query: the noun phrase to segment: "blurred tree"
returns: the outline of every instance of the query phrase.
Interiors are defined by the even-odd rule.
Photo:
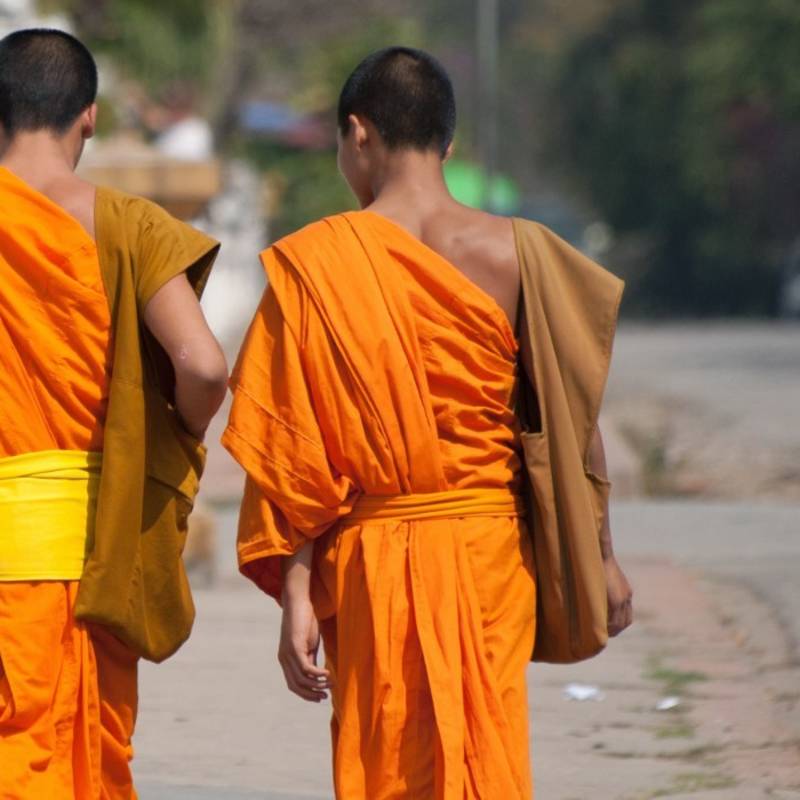
[[[181,83],[193,86],[199,96],[210,86],[221,54],[227,14],[226,4],[211,0],[171,0],[168,4],[158,0],[39,0],[44,10],[55,9],[67,12],[73,19],[77,30],[95,52],[110,55],[119,70],[135,79],[156,94],[172,84]]]
[[[354,26],[350,17],[321,22],[327,33],[324,47],[315,46],[321,33],[316,29],[314,37],[291,38],[287,46],[274,49],[269,60],[260,59],[254,54],[248,68],[243,60],[239,65],[245,78],[237,93],[238,99],[220,119],[220,137],[230,151],[245,155],[265,171],[270,172],[281,196],[272,221],[272,233],[276,238],[320,217],[354,207],[355,200],[338,172],[334,150],[336,124],[334,111],[342,84],[357,62],[376,48],[399,43],[421,46],[423,36],[419,23],[409,14],[403,15],[397,6],[390,15],[377,10]],[[325,115],[329,126],[331,149],[321,152],[298,150],[255,138],[242,136],[234,116],[244,98],[260,95],[283,100],[297,110]],[[309,8],[304,20],[284,18],[284,25],[309,25]],[[377,9],[386,4],[373,0]]]
[[[243,101],[250,98],[266,96],[275,101],[286,102],[308,111],[330,110],[339,87],[333,88],[346,60],[414,32],[410,9],[414,4],[414,0],[338,0],[334,7],[315,0],[293,0],[292,4],[279,0],[215,0],[220,5],[225,6],[227,17],[226,47],[218,65],[214,86],[219,102],[214,118],[217,138],[224,146],[237,132],[238,113]]]
[[[239,109],[244,100],[266,94],[272,99],[308,105],[307,79],[316,65],[343,62],[357,52],[363,52],[413,33],[414,25],[410,11],[415,0],[338,0],[335,10],[317,0],[189,0],[54,0],[39,0],[43,9],[64,11],[73,19],[77,31],[96,52],[110,55],[118,69],[156,94],[178,82],[192,87],[205,99],[204,110],[211,118],[223,146],[236,133]],[[316,99],[319,104],[330,103],[330,92],[321,92]]]
[[[224,153],[245,155],[265,171],[271,172],[281,197],[271,229],[277,236],[320,216],[351,206],[354,200],[338,174],[333,150],[322,153],[303,151],[243,136],[239,125],[240,110],[248,100],[268,99],[304,112],[329,114],[331,144],[334,140],[335,121],[332,113],[342,81],[358,60],[376,48],[396,43],[422,44],[421,26],[412,13],[418,0],[338,0],[335,7],[314,0],[175,0],[166,4],[157,0],[40,0],[45,5],[69,13],[78,32],[96,52],[108,55],[119,73],[143,85],[150,94],[169,102],[175,89],[202,99],[199,108],[213,123],[217,148]]]
[[[629,280],[627,309],[672,313],[762,313],[775,307],[781,260],[796,232],[800,209],[800,160],[795,153],[800,135],[800,7],[796,0],[603,0],[501,0],[500,9],[499,151],[497,169],[513,177],[523,193],[523,208],[569,235],[594,214],[608,220],[616,231],[620,261],[612,259]],[[477,99],[476,2],[459,0],[339,0],[334,7],[315,0],[173,0],[39,0],[72,13],[77,29],[95,49],[109,54],[120,73],[134,77],[156,96],[176,82],[195,90],[213,124],[221,151],[244,153],[280,177],[275,183],[284,187],[276,234],[352,202],[336,171],[332,153],[307,153],[241,137],[238,114],[247,100],[266,100],[328,117],[333,135],[333,110],[341,81],[358,59],[372,49],[396,43],[424,47],[437,53],[453,76],[459,104],[458,155],[475,162],[478,120],[484,112]]]
[[[765,0],[757,5],[747,0],[672,0],[638,0],[621,5],[597,31],[578,39],[561,64],[550,102],[560,110],[558,148],[567,155],[599,211],[622,233],[645,234],[651,245],[646,266],[630,275],[633,304],[641,311],[724,314],[773,312],[777,302],[781,255],[797,232],[800,215],[800,161],[796,153],[800,123],[800,6],[792,0]]]

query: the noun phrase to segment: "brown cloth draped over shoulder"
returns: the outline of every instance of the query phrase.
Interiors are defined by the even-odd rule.
[[[520,406],[535,430],[523,431],[521,437],[532,496],[529,501],[537,579],[537,633],[532,660],[567,664],[596,655],[607,643],[607,596],[599,537],[611,483],[590,472],[588,454],[597,423],[608,372],[619,307],[624,283],[540,224],[515,219],[514,228],[523,289],[520,329],[520,361],[527,379],[520,387]]]
[[[158,662],[175,652],[190,634],[195,612],[181,557],[190,513],[205,460],[205,447],[184,429],[171,402],[173,375],[169,359],[142,325],[143,310],[156,291],[172,278],[185,271],[199,297],[219,249],[219,243],[174,218],[151,202],[107,188],[97,189],[95,224],[100,266],[112,316],[113,370],[110,385],[94,538],[80,583],[75,612],[76,619],[103,625],[139,655]]]

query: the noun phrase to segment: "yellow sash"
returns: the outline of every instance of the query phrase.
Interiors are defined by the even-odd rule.
[[[102,455],[96,452],[50,450],[35,452],[0,459],[0,581],[76,580],[81,577],[88,547],[93,534]]]
[[[482,489],[478,488],[427,493],[390,496],[363,496],[357,500],[353,509],[344,519],[345,523],[387,519],[400,521],[487,516],[491,517],[522,516],[525,512],[522,498],[506,489]]]

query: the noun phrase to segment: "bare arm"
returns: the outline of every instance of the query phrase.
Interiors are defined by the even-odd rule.
[[[196,296],[184,273],[170,280],[156,292],[146,306],[144,313],[145,324],[167,353],[175,372],[175,400],[178,411],[187,429],[198,438],[202,439],[209,424],[225,397],[228,373],[224,354],[208,326]]]
[[[591,471],[596,475],[604,480],[608,479],[607,465],[602,437],[599,427],[596,427],[590,445],[588,456],[588,464]],[[604,559],[614,557],[610,524],[610,519],[608,501],[606,503],[600,537],[601,549]]]
[[[608,631],[611,636],[615,636],[631,625],[633,618],[632,601],[633,593],[629,583],[614,555],[610,525],[608,501],[606,501],[600,535],[600,543],[606,575],[608,602]],[[590,470],[599,477],[607,480],[607,467],[603,442],[599,428],[595,428],[588,455],[588,465]]]
[[[278,655],[289,689],[300,697],[313,702],[318,702],[326,697],[325,689],[330,688],[330,676],[327,670],[316,665],[320,638],[319,628],[310,597],[311,566],[313,557],[314,541],[310,540],[295,554],[283,558],[284,586],[281,599],[283,611],[280,642]]]
[[[282,564],[284,579],[284,585],[282,595],[282,605],[291,600],[310,596],[310,590],[311,568],[313,557],[314,544],[313,540],[309,540],[300,550],[290,556],[285,556],[282,560]]]

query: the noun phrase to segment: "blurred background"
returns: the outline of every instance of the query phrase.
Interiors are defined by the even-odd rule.
[[[101,146],[119,143],[117,157],[136,144],[176,158],[219,158],[225,187],[232,164],[252,170],[262,187],[260,214],[273,238],[353,203],[330,158],[335,144],[334,110],[339,88],[353,65],[366,53],[392,42],[432,49],[451,72],[458,93],[459,121],[456,155],[447,170],[454,192],[467,202],[542,220],[606,261],[629,282],[624,309],[627,316],[800,315],[798,218],[800,214],[800,7],[791,0],[572,0],[339,0],[333,5],[310,0],[170,0],[1,0],[0,18],[5,29],[51,14],[83,38],[102,60]]]
[[[538,740],[542,798],[758,797],[800,797],[800,204],[800,1],[790,0],[290,0],[0,0],[0,34],[31,25],[63,26],[81,37],[98,57],[101,70],[100,128],[81,165],[86,177],[150,197],[223,240],[222,255],[203,302],[212,325],[233,360],[264,283],[257,253],[272,241],[316,218],[354,206],[335,164],[335,107],[340,86],[359,58],[382,46],[404,44],[431,50],[450,71],[457,93],[459,116],[455,154],[445,169],[453,194],[467,204],[539,220],[626,280],[627,286],[602,424],[615,491],[615,527],[638,592],[641,622],[616,652],[593,661],[587,677],[605,686],[603,715],[561,701],[561,678],[534,668],[533,724],[547,719]],[[264,775],[279,776],[275,797],[327,797],[324,720],[304,710],[269,752],[232,734],[240,755],[232,774],[230,752],[208,750],[213,728],[236,706],[244,729],[256,725],[240,688],[269,665],[269,687],[283,691],[258,626],[277,624],[235,573],[233,541],[242,474],[217,445],[223,416],[211,433],[209,467],[187,552],[201,612],[197,637],[161,672],[148,673],[140,735],[140,769],[146,780],[144,797],[262,797]],[[182,668],[213,680],[219,716],[186,711],[204,704],[184,684]],[[647,693],[662,691],[678,702],[657,713]],[[259,663],[246,666],[234,654],[253,651]],[[563,766],[564,746],[576,753],[571,770]],[[198,775],[226,792],[200,787]],[[306,776],[298,790],[297,760]],[[169,752],[185,765],[175,772]]]

